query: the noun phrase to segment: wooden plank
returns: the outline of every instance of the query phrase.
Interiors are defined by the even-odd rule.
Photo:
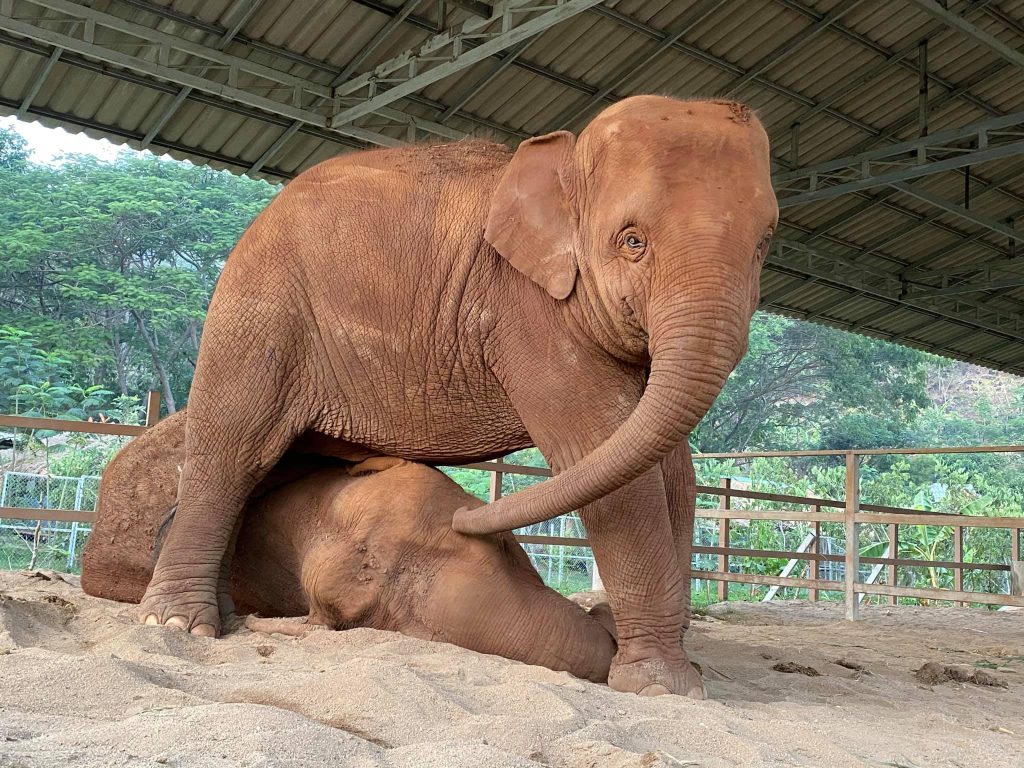
[[[858,593],[885,595],[894,594],[901,597],[952,601],[957,600],[973,603],[1024,607],[1024,598],[1012,595],[970,592],[936,589],[923,589],[872,584],[858,584],[857,589]],[[720,580],[769,586],[775,585],[800,588],[814,588],[831,591],[844,591],[845,583],[831,580],[784,578],[769,575],[724,573],[715,571],[700,571],[695,573],[696,577],[707,580]]]
[[[856,518],[859,510],[859,487],[860,471],[858,455],[849,452],[846,456],[845,499],[844,528],[845,538],[844,596],[847,620],[857,620],[859,615],[859,603],[856,590],[859,578],[859,535],[860,529]]]
[[[735,489],[728,492],[708,486],[697,486],[698,493],[707,495],[730,496],[740,498],[744,498],[817,507],[824,506],[842,509],[846,506],[842,501],[812,497],[805,497],[782,494],[776,494]],[[918,514],[924,511],[920,510],[871,504],[860,504],[860,510],[884,513],[901,514]],[[933,513],[928,514],[952,517],[951,513]]]
[[[530,467],[522,465],[507,464],[499,461],[491,462],[480,462],[458,465],[460,468],[480,470],[494,472],[501,472],[507,474],[527,475],[547,477],[553,476],[551,470],[546,468]]]
[[[826,522],[843,522],[843,516],[834,513],[810,512],[787,510],[774,510],[742,509],[732,508],[728,510],[714,509],[696,509],[696,517],[714,519],[721,519],[727,515],[730,519],[763,520],[801,521],[813,522],[817,521]]]
[[[720,547],[727,551],[730,545],[730,532],[731,520],[727,517],[719,518],[719,534],[718,539]],[[727,601],[729,585],[726,581],[719,581],[717,585],[717,595],[720,602]],[[723,551],[719,556],[718,566],[720,571],[729,572],[729,553]],[[732,495],[727,493],[722,497],[721,508],[727,511],[731,506]],[[722,478],[721,483],[724,490],[728,492],[732,487],[732,478]]]
[[[692,550],[697,553],[717,555],[726,554],[732,556],[758,558],[807,560],[814,562],[845,562],[845,555],[825,554],[810,551],[800,552],[737,548],[724,548],[712,546],[694,545]],[[954,569],[961,566],[964,570],[976,570],[1009,571],[1010,565],[997,563],[966,563],[958,561],[935,561],[904,558],[900,559],[889,556],[883,557],[862,557],[860,558],[861,564],[893,566]]]
[[[496,501],[502,497],[502,491],[503,473],[499,471],[495,471],[490,478],[489,495],[489,501],[492,503]]]
[[[952,526],[961,525],[965,527],[988,528],[1012,528],[1021,526],[1022,519],[1010,517],[988,517],[957,515],[940,515],[928,513],[897,514],[881,513],[860,513],[855,516],[857,523],[880,524],[919,525],[942,526]]]
[[[895,562],[899,557],[899,526],[891,523],[888,527],[890,547],[889,548],[890,554],[895,560],[888,565],[888,583],[893,586],[897,585],[897,563]],[[889,601],[890,605],[896,605],[898,601],[897,595],[889,595]]]
[[[536,544],[553,545],[570,546],[589,547],[589,543],[588,539],[582,538],[560,537],[533,535],[516,535],[516,540],[525,544]]]
[[[0,426],[20,429],[37,430],[47,430],[59,432],[73,432],[128,436],[137,436],[142,434],[148,429],[144,426],[77,421],[72,420],[0,415]]]
[[[158,423],[159,418],[161,399],[159,391],[155,390],[150,390],[147,397],[146,418],[145,423],[148,428],[154,426]]]
[[[963,560],[963,526],[956,526],[954,529],[954,561],[960,564]],[[954,572],[954,589],[958,591],[963,591],[963,568],[955,565]],[[956,602],[955,607],[963,607],[963,602]]]
[[[697,485],[697,493],[701,494],[761,500],[784,503],[791,503],[806,506],[828,506],[842,508],[844,502],[827,499],[821,499],[813,497],[807,497],[752,491],[741,489],[728,489]]]
[[[695,460],[706,458],[725,459],[774,458],[826,456],[837,456],[851,453],[858,456],[883,455],[921,455],[944,454],[1001,453],[1024,452],[1024,445],[1013,445],[993,446],[980,446],[907,448],[889,449],[863,449],[851,451],[831,450],[785,451],[773,451],[733,453],[702,453],[692,454]]]
[[[935,600],[956,601],[968,603],[975,603],[1024,607],[1024,597],[1002,594],[971,592],[925,588],[893,587],[886,585],[875,585],[861,584],[857,586],[859,592],[870,594],[888,595],[893,594],[900,597]]]
[[[809,553],[816,555],[821,554],[821,526],[820,522],[815,522],[813,528],[814,540]],[[821,578],[819,560],[815,559],[811,561],[811,570],[810,575],[812,579],[817,580]],[[815,589],[808,590],[808,598],[813,602],[819,600],[819,590]],[[820,514],[820,507],[816,506],[813,511]]]
[[[41,509],[0,506],[0,519],[35,520],[63,522],[81,522],[90,523],[95,522],[96,512],[60,509]]]
[[[812,588],[829,591],[843,591],[843,582],[838,581],[787,577],[783,578],[778,576],[758,574],[727,573],[716,571],[694,571],[693,576],[700,579],[726,581],[767,586],[777,585],[787,587],[811,589]]]

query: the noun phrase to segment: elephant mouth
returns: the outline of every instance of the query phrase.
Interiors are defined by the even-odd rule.
[[[619,307],[622,320],[625,326],[626,337],[632,342],[630,346],[634,346],[641,347],[646,350],[648,342],[648,335],[641,323],[631,297],[625,296],[619,297]]]

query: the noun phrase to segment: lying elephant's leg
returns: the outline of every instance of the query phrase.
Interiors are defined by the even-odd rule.
[[[508,534],[469,538],[453,532],[451,536],[463,539],[455,544],[455,554],[432,583],[428,617],[443,640],[483,653],[494,654],[526,663],[570,672],[573,676],[605,683],[616,646],[613,635],[600,619],[601,613],[590,615],[583,609],[544,584],[520,545]]]
[[[252,631],[267,634],[281,634],[296,637],[304,637],[315,631],[327,629],[326,625],[312,623],[308,617],[281,617],[275,618],[261,617],[254,614],[246,617],[243,625]]]
[[[683,440],[662,462],[670,520],[682,579],[683,619],[683,630],[689,628],[691,611],[691,583],[693,535],[696,501],[696,479],[688,440]]]

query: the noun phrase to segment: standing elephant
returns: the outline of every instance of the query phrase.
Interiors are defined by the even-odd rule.
[[[701,681],[688,662],[679,639],[689,611],[688,583],[695,487],[686,438],[705,413],[743,353],[759,292],[759,275],[777,220],[766,133],[751,111],[738,103],[641,96],[623,100],[601,112],[578,137],[564,130],[524,141],[513,154],[502,145],[473,141],[363,152],[329,160],[298,176],[251,225],[226,263],[209,310],[189,401],[186,449],[176,516],[141,606],[139,619],[215,636],[220,626],[218,592],[226,592],[225,557],[248,494],[296,441],[352,460],[382,454],[431,463],[456,463],[493,458],[530,445],[539,446],[557,477],[482,508],[457,513],[454,528],[464,532],[499,532],[580,508],[616,619],[619,641],[608,684],[625,692],[704,695]]]
[[[467,536],[451,530],[452,513],[460,506],[481,504],[439,471],[424,465],[381,456],[353,466],[318,466],[315,457],[288,456],[247,503],[231,567],[230,593],[243,612],[257,611],[265,616],[309,616],[306,625],[272,619],[247,619],[246,626],[267,631],[302,631],[313,625],[339,629],[366,626],[446,642],[604,682],[615,647],[612,617],[603,604],[589,613],[545,585],[512,535]],[[86,546],[81,587],[92,596],[139,602],[152,572],[151,551],[155,535],[175,501],[177,470],[184,458],[185,418],[183,413],[169,418],[124,448],[103,474],[95,527]]]

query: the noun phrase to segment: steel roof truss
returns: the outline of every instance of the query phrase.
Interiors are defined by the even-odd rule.
[[[485,20],[475,16],[463,22],[460,26],[429,38],[423,43],[379,64],[371,71],[337,86],[333,95],[340,110],[329,120],[332,127],[342,126],[403,98],[546,30],[553,26],[594,6],[602,0],[556,0],[554,4],[539,4],[533,0],[503,0],[493,6],[493,14]],[[476,44],[471,49],[464,45],[467,39]]]

